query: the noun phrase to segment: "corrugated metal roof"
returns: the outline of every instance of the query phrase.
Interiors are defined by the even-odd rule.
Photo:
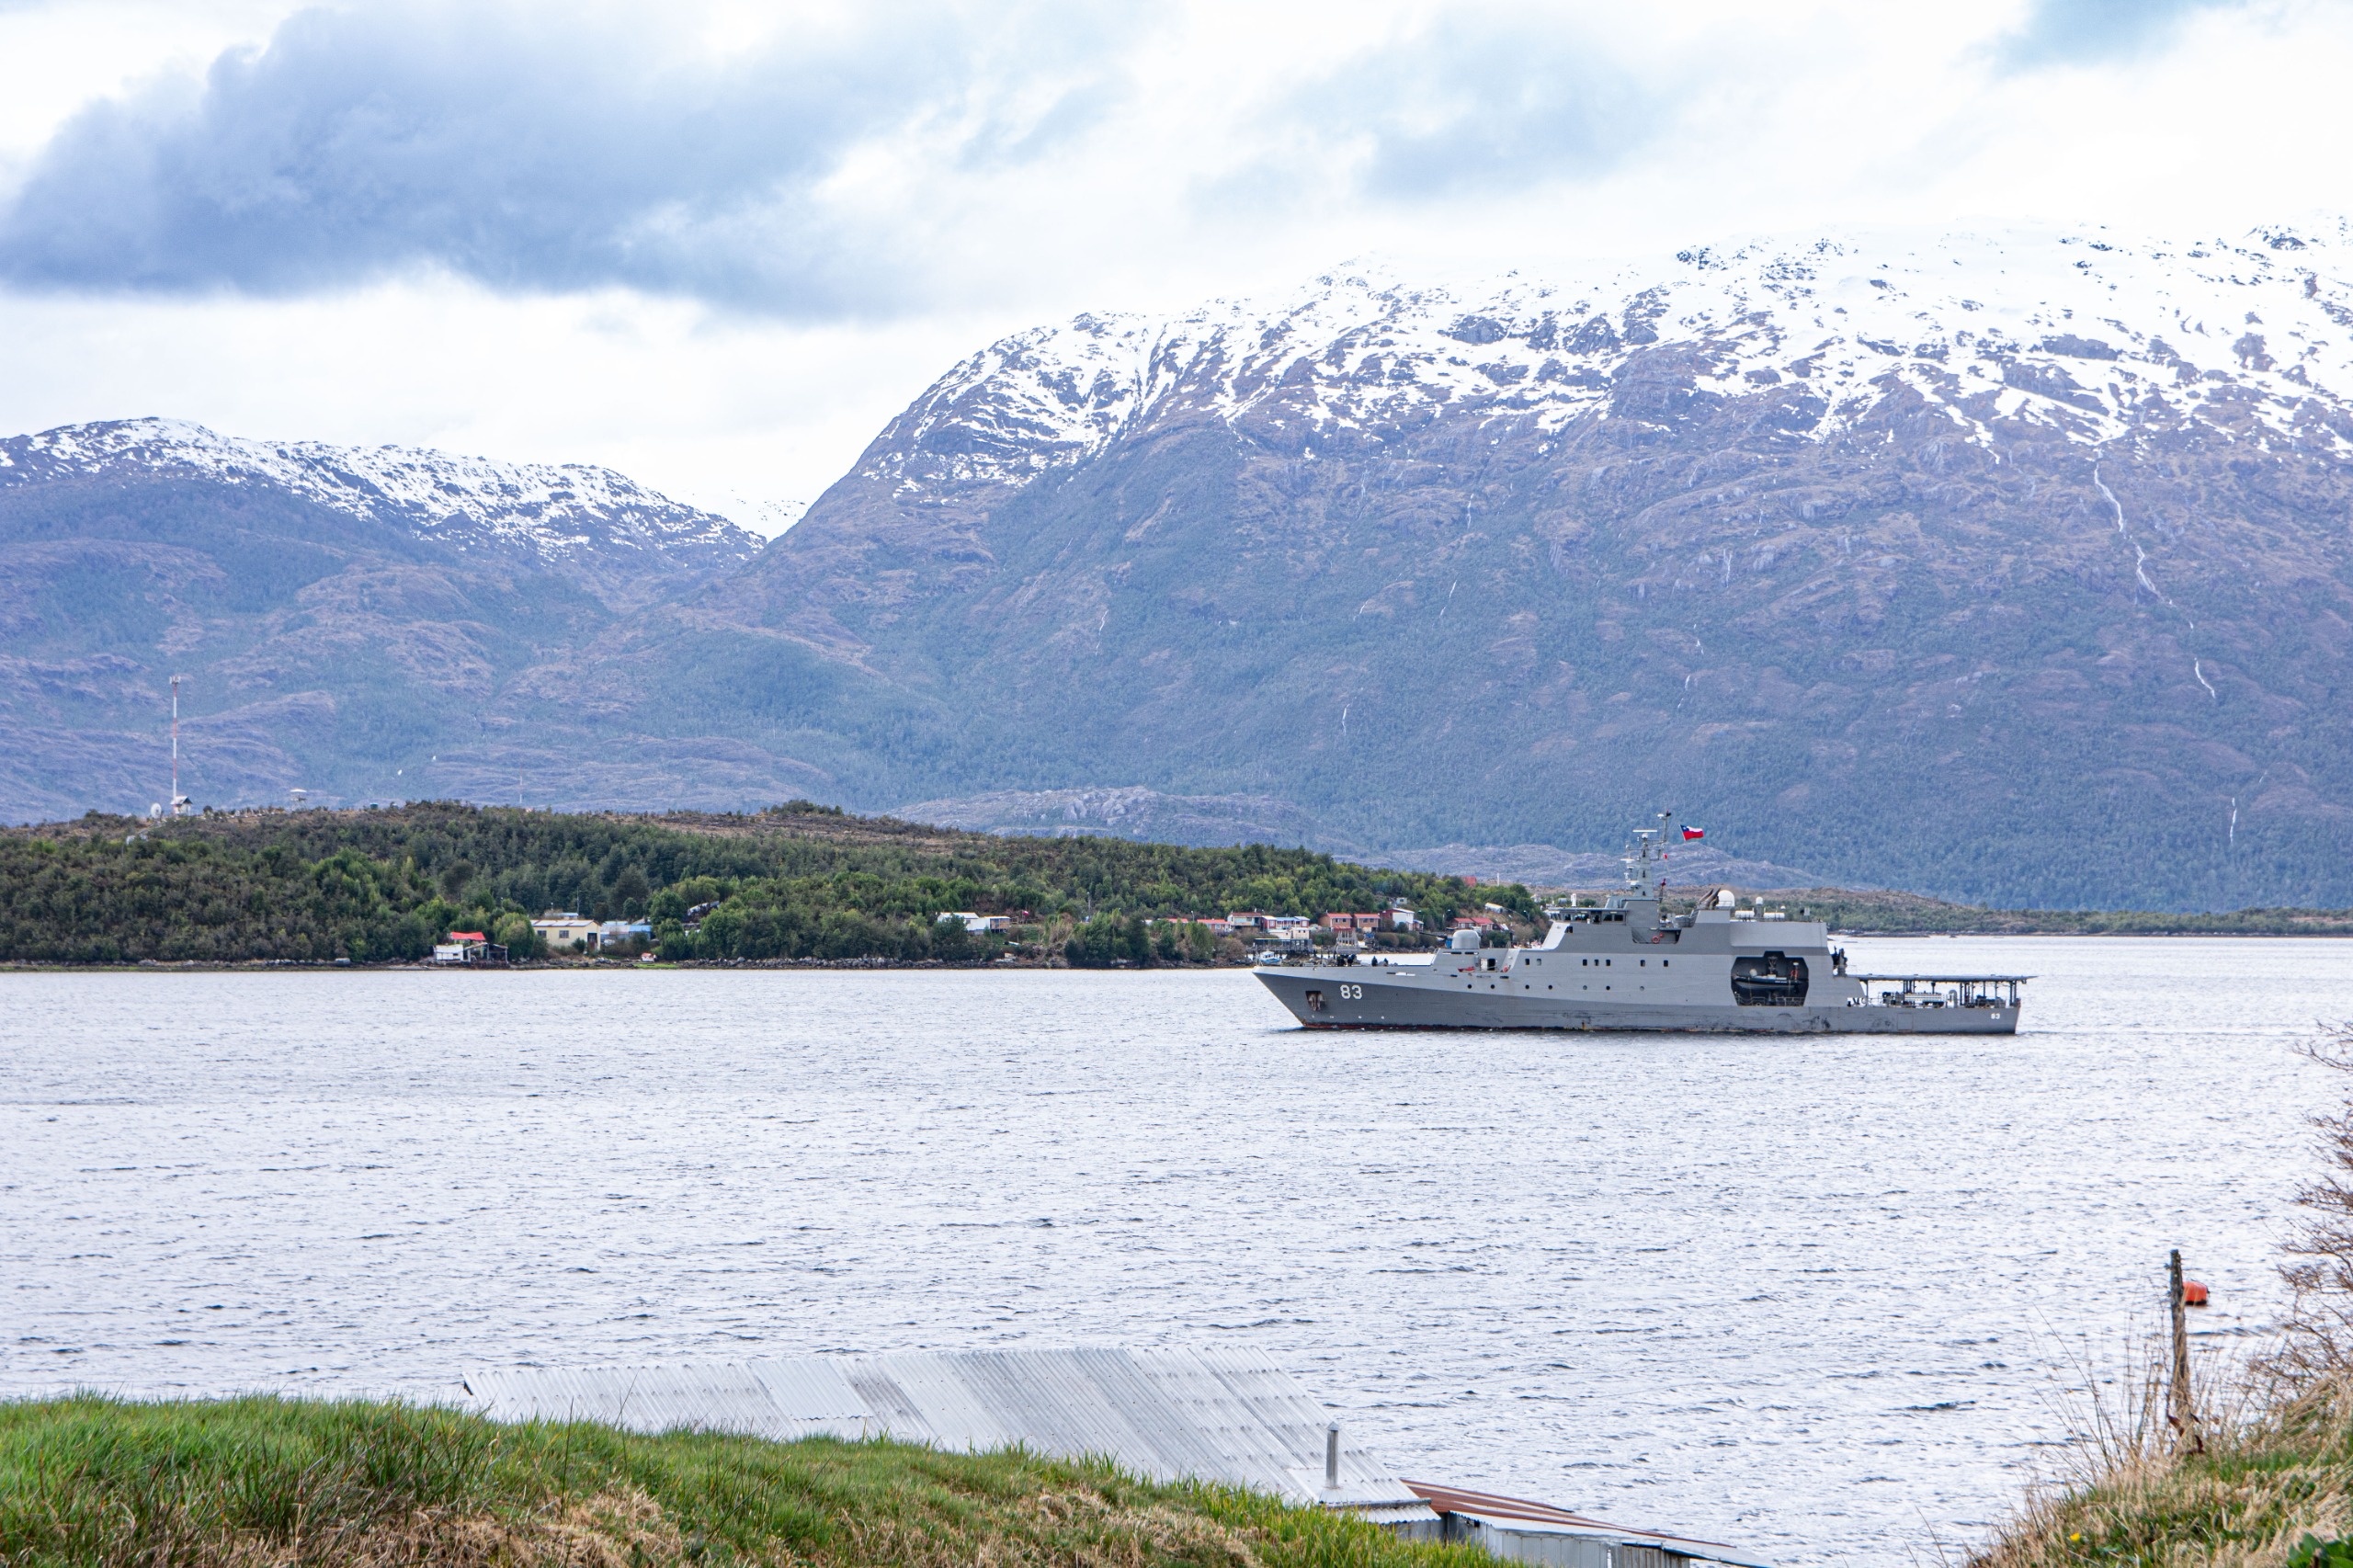
[[[880,1430],[867,1403],[848,1381],[839,1362],[819,1357],[785,1359],[758,1359],[746,1364],[784,1420],[864,1436]]]
[[[1104,1456],[1153,1479],[1199,1478],[1344,1507],[1398,1509],[1430,1518],[1419,1497],[1358,1445],[1343,1442],[1337,1488],[1324,1484],[1327,1414],[1264,1353],[1245,1349],[1137,1351],[1086,1346],[1068,1350],[1014,1350],[798,1358],[620,1369],[506,1369],[472,1371],[463,1383],[487,1414],[501,1419],[592,1419],[646,1432],[694,1427],[788,1438],[826,1432],[850,1437],[877,1434],[953,1449],[991,1449],[1017,1444],[1056,1457]]]
[[[1749,1568],[1769,1568],[1762,1561],[1725,1544],[1619,1526],[1578,1515],[1542,1503],[1410,1481],[1406,1484],[1438,1514],[1460,1516],[1513,1531],[1541,1531],[1602,1537],[1623,1543],[1651,1545],[1677,1554]]]
[[[911,1442],[928,1442],[946,1449],[985,1449],[1008,1446],[1017,1440],[1016,1432],[999,1421],[965,1384],[944,1357],[929,1354],[907,1353],[880,1357],[853,1358],[853,1375],[861,1388],[873,1389],[880,1383],[895,1386],[896,1402],[915,1411],[915,1429],[891,1428],[891,1435]]]
[[[1199,1478],[1349,1510],[1388,1526],[1436,1525],[1440,1514],[1478,1526],[1473,1535],[1498,1554],[1567,1568],[1584,1561],[1561,1556],[1572,1536],[1618,1544],[1755,1568],[1766,1565],[1729,1546],[1613,1525],[1537,1502],[1400,1480],[1343,1432],[1337,1487],[1325,1485],[1326,1411],[1264,1352],[1241,1347],[1148,1349],[1069,1348],[767,1358],[744,1362],[673,1363],[631,1368],[477,1369],[462,1383],[485,1414],[498,1419],[586,1419],[642,1431],[696,1429],[737,1432],[783,1440],[826,1433],[850,1438],[882,1435],[945,1449],[983,1450],[1017,1445],[1064,1459],[1101,1455],[1153,1479]]]
[[[1291,1472],[1299,1459],[1235,1392],[1221,1368],[1236,1364],[1232,1353],[1214,1355],[1177,1349],[1131,1352],[1135,1369],[1199,1436],[1201,1443],[1222,1457],[1226,1467],[1222,1478],[1279,1495],[1296,1494],[1299,1483]],[[1273,1369],[1273,1363],[1258,1353],[1242,1352],[1260,1368]],[[1320,1471],[1313,1484],[1322,1485]]]
[[[647,1432],[682,1428],[740,1433],[781,1440],[823,1434],[857,1437],[870,1430],[865,1412],[835,1369],[819,1367],[801,1383],[788,1383],[781,1401],[754,1366],[742,1363],[676,1363],[631,1368],[483,1369],[467,1374],[466,1390],[496,1419],[588,1420]],[[845,1398],[824,1397],[824,1378],[827,1372]]]

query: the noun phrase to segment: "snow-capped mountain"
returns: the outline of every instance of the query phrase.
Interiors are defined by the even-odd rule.
[[[2102,229],[1925,236],[1860,233],[1685,252],[1587,282],[1544,282],[1520,277],[1415,287],[1379,265],[1336,268],[1287,299],[1215,302],[1171,319],[1091,313],[1003,339],[957,366],[918,401],[859,468],[862,478],[1008,483],[1082,462],[1125,431],[1181,408],[1242,422],[1263,409],[1306,450],[1321,439],[1383,432],[1464,410],[1549,433],[1610,407],[1617,377],[1636,358],[1667,345],[1694,351],[1688,391],[1705,399],[1741,398],[1775,385],[1802,388],[1820,407],[1795,433],[1825,440],[1899,387],[1946,415],[1964,439],[1990,444],[1997,423],[2024,420],[2097,447],[2191,421],[2255,443],[2287,440],[2353,451],[2330,409],[2353,395],[2353,284],[2341,276],[2353,230],[2340,224],[2188,243],[2128,242]]]
[[[2353,233],[2335,223],[2198,243],[2132,241],[2097,229],[1925,237],[1863,233],[1701,249],[1578,277],[1445,281],[1342,267],[1276,301],[1219,302],[1164,319],[1090,314],[1005,339],[950,369],[784,534],[755,555],[740,529],[601,472],[235,441],[150,421],[0,442],[0,802],[23,812],[151,800],[159,683],[179,672],[205,707],[184,726],[226,799],[294,782],[358,799],[439,792],[578,803],[751,805],[793,794],[1114,831],[1213,833],[1221,812],[1379,855],[1436,845],[1612,849],[1627,824],[1672,806],[1742,860],[1991,903],[2195,907],[2353,901]]]
[[[234,439],[188,423],[146,419],[75,426],[0,441],[0,812],[16,818],[103,806],[140,809],[156,798],[157,717],[176,675],[184,699],[189,782],[206,801],[275,801],[294,785],[331,801],[455,792],[472,776],[438,764],[464,741],[520,727],[502,698],[569,718],[611,699],[580,684],[575,673],[600,648],[750,557],[760,542],[722,517],[675,502],[607,469],[503,463],[399,447],[360,449]],[[774,765],[727,759],[732,777],[768,778]],[[509,791],[529,775],[502,762],[497,775]]]
[[[2353,816],[2353,290],[2342,222],[2194,242],[2133,240],[2097,228],[1925,235],[1857,233],[1689,250],[1584,276],[1437,282],[1370,267],[1338,268],[1281,299],[1215,302],[1166,318],[1089,314],[1002,339],[955,367],[892,423],[790,535],[714,592],[719,611],[937,703],[938,733],[895,732],[906,801],[1096,786],[1288,800],[1372,849],[1456,841],[1608,847],[1627,819],[1668,804],[1733,825],[1736,852],[1854,881],[2010,902],[2086,898],[2111,903],[2352,897]]]
[[[35,483],[66,476],[135,473],[199,480],[233,486],[271,485],[356,517],[403,523],[421,536],[460,549],[498,548],[555,565],[622,555],[654,556],[676,566],[708,568],[741,562],[761,543],[727,518],[673,501],[608,469],[592,466],[511,463],[402,446],[347,448],[315,442],[277,442],[226,437],[185,421],[146,418],[75,425],[0,441],[0,484]]]

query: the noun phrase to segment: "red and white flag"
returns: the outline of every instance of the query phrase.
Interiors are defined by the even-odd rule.
[[[1686,842],[1702,839],[1705,835],[1705,830],[1699,827],[1686,826],[1681,829],[1681,837]]]

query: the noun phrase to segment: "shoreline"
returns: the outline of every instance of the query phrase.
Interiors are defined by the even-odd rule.
[[[1121,961],[1100,967],[1042,961],[803,958],[800,959],[653,960],[540,960],[497,965],[438,964],[427,961],[369,962],[336,960],[144,960],[124,963],[68,963],[0,960],[0,973],[289,972],[448,973],[623,973],[654,971],[866,971],[1035,973],[1248,972],[1257,966],[1245,960],[1137,965]],[[2018,940],[2042,937],[2103,940],[2347,940],[2353,931],[2089,931],[2063,929],[2039,930],[1833,930],[1832,939],[1923,940],[1966,937]]]

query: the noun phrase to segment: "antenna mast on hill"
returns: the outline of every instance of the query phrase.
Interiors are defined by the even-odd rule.
[[[182,676],[176,674],[171,679],[172,700],[171,745],[171,789],[169,814],[176,816],[184,813],[188,799],[181,793],[178,771],[179,756],[178,736],[179,707],[179,691]]]

